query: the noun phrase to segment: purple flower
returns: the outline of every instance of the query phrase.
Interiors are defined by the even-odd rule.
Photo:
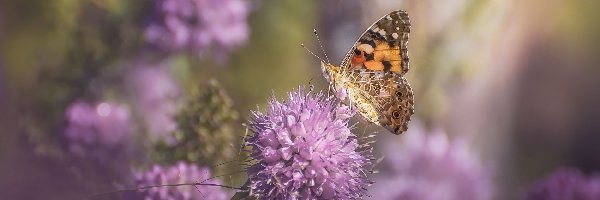
[[[65,136],[68,140],[69,150],[76,155],[84,157],[91,156],[98,158],[103,162],[108,161],[113,153],[130,139],[132,132],[130,113],[127,106],[104,102],[94,105],[85,102],[77,101],[69,106],[66,111],[66,116],[68,125],[65,131]]]
[[[175,51],[184,49],[188,49],[198,53],[209,50],[216,56],[223,56],[229,52],[233,48],[239,46],[244,43],[248,39],[249,29],[246,20],[249,13],[249,6],[247,2],[242,0],[155,0],[155,8],[156,12],[154,19],[147,28],[145,34],[146,41],[157,46],[169,51]]]
[[[173,116],[178,112],[177,99],[181,93],[178,85],[171,77],[166,67],[160,65],[156,66],[145,64],[137,64],[141,66],[132,69],[127,77],[127,85],[135,103],[135,107],[143,120],[147,131],[150,135],[150,140],[164,140],[167,144],[171,144],[174,140],[170,134],[177,128],[177,124]]]
[[[595,200],[600,199],[600,177],[598,176],[587,177],[578,170],[574,169],[561,169],[534,185],[527,193],[524,199],[527,200]]]
[[[371,183],[365,176],[370,171],[366,168],[371,164],[370,147],[361,147],[348,126],[348,119],[355,114],[346,106],[340,106],[334,97],[326,97],[321,93],[314,95],[306,94],[303,89],[290,92],[287,101],[281,102],[273,99],[269,102],[268,113],[253,112],[253,117],[250,121],[249,128],[255,133],[245,141],[247,146],[251,147],[251,156],[255,161],[247,170],[249,180],[246,186],[251,194],[259,199],[355,199],[363,197],[366,193],[366,189]]]
[[[220,181],[211,178],[211,174],[209,168],[200,168],[194,164],[187,164],[183,162],[180,162],[172,166],[164,167],[156,165],[147,171],[141,171],[135,172],[135,178],[138,187],[188,183],[200,183],[221,185]],[[217,186],[202,186],[182,185],[184,186],[169,187],[165,186],[161,187],[155,187],[148,189],[139,191],[137,195],[139,199],[146,199],[167,200],[171,199],[182,200],[200,199],[213,200],[223,200],[228,199],[228,194],[221,188]]]
[[[373,199],[381,199],[385,200],[392,199],[431,200],[443,199],[448,200],[484,200],[493,198],[490,174],[482,165],[478,158],[468,148],[467,144],[462,140],[449,141],[446,135],[439,129],[431,133],[427,133],[419,127],[416,121],[412,121],[411,129],[402,137],[402,144],[386,142],[385,159],[383,165],[383,171],[375,181],[373,192]]]

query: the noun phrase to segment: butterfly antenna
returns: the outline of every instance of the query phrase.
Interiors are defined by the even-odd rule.
[[[330,63],[330,61],[327,55],[325,50],[324,49],[321,41],[317,33],[317,30],[315,29],[313,29],[313,31],[316,37],[320,47],[327,61],[327,63]]]
[[[315,54],[306,47],[305,46],[304,44],[300,44],[304,49],[317,58],[323,62],[325,62],[324,60]],[[328,61],[327,63],[329,63]]]

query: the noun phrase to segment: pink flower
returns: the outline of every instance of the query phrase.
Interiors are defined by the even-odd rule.
[[[372,191],[373,199],[390,200],[394,199],[429,200],[443,199],[448,200],[488,200],[493,198],[493,191],[491,173],[483,165],[474,152],[470,151],[466,142],[458,138],[454,140],[448,139],[445,133],[440,128],[429,133],[419,126],[418,121],[413,121],[410,128],[406,134],[402,135],[402,144],[378,141],[386,146],[384,152],[385,158],[382,166],[383,170],[380,176],[376,178]]]
[[[135,173],[135,179],[138,187],[151,186],[156,186],[170,184],[196,183],[215,184],[220,186],[221,182],[215,179],[211,178],[211,171],[207,168],[201,168],[194,164],[187,164],[183,162],[180,162],[174,165],[163,167],[164,166],[155,165],[147,171],[139,171]],[[221,188],[217,186],[200,186],[184,185],[185,186],[167,187],[155,187],[145,190],[139,190],[136,196],[140,199],[172,200],[191,200],[195,199],[212,200],[222,200],[229,199],[227,193]]]
[[[524,199],[527,200],[595,200],[600,199],[600,176],[586,176],[578,170],[574,169],[568,169],[560,169],[539,182],[528,191]]]
[[[247,17],[249,13],[249,6],[247,2],[242,0],[155,0],[155,8],[156,12],[153,20],[146,29],[145,37],[147,42],[168,51],[177,51],[186,49],[199,54],[206,52],[210,52],[213,56],[224,58],[234,48],[240,46],[245,43],[248,38],[249,30],[247,22]]]
[[[247,170],[249,181],[247,185],[250,194],[259,199],[358,199],[364,197],[366,193],[366,189],[371,183],[365,176],[370,171],[366,168],[371,165],[371,148],[367,146],[360,146],[355,135],[351,133],[347,119],[355,114],[337,102],[334,97],[326,97],[321,93],[312,96],[301,89],[290,92],[287,101],[279,101],[272,99],[269,103],[269,108],[267,113],[254,112],[248,127],[255,133],[245,141],[247,146],[251,147],[252,158],[256,161]]]
[[[129,109],[126,106],[117,104],[104,102],[96,104],[92,104],[80,101],[71,104],[66,111],[66,116],[68,123],[65,132],[65,136],[68,140],[69,150],[73,153],[80,156],[94,156],[102,161],[106,161],[110,159],[112,153],[129,141],[132,133],[132,128]]]

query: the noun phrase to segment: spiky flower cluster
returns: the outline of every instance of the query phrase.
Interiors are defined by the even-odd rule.
[[[107,162],[118,149],[122,147],[129,139],[132,133],[132,127],[129,109],[125,106],[106,102],[94,105],[81,101],[77,101],[70,105],[66,111],[66,118],[68,122],[65,132],[65,136],[68,141],[68,146],[71,153],[83,157],[94,157],[98,159],[102,162]]]
[[[600,199],[600,176],[586,176],[578,170],[574,169],[560,169],[535,185],[529,190],[524,199],[527,200],[595,200]]]
[[[138,187],[155,186],[160,186],[138,191],[135,199],[159,199],[164,200],[168,199],[187,200],[197,199],[218,200],[228,199],[227,194],[223,189],[217,186],[195,185],[186,185],[173,187],[163,186],[160,185],[194,183],[213,184],[218,185],[222,184],[218,180],[211,178],[211,174],[209,168],[200,168],[194,164],[187,164],[183,162],[180,162],[172,166],[164,167],[155,164],[149,171],[139,171],[135,173],[135,179]]]
[[[200,53],[209,49],[211,53],[218,54],[212,56],[226,56],[217,53],[226,54],[232,49],[244,43],[248,39],[249,29],[246,19],[249,13],[249,7],[248,3],[242,0],[155,0],[155,8],[156,12],[153,20],[146,30],[145,37],[148,42],[169,51],[187,49]]]
[[[356,136],[352,134],[348,125],[348,118],[352,117],[355,113],[345,106],[340,106],[334,97],[327,97],[321,93],[313,95],[300,89],[290,92],[287,101],[281,102],[273,98],[269,103],[267,113],[254,112],[248,127],[255,133],[245,140],[245,145],[250,147],[251,155],[255,162],[247,169],[249,180],[246,186],[251,196],[261,199],[355,199],[363,197],[366,193],[366,189],[371,183],[366,177],[371,161],[370,146],[360,146]]]
[[[372,191],[374,195],[372,199],[390,200],[395,199],[430,200],[444,199],[449,200],[484,200],[493,198],[491,174],[484,166],[479,159],[468,147],[467,143],[459,138],[450,141],[440,128],[433,132],[424,131],[414,120],[411,127],[402,139],[402,144],[388,142],[385,147],[385,158],[380,176],[375,179],[374,187]]]

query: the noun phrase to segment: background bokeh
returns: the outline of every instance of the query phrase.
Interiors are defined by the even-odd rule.
[[[408,78],[415,93],[416,112],[407,134],[396,136],[356,119],[361,125],[356,131],[377,131],[378,138],[375,147],[380,162],[372,179],[399,173],[399,179],[422,183],[422,187],[436,190],[439,177],[476,196],[450,199],[521,199],[531,185],[559,168],[568,167],[591,176],[600,170],[600,74],[600,13],[595,10],[600,2],[580,0],[503,0],[395,1],[325,0],[319,1],[219,0],[85,0],[81,1],[1,0],[0,6],[0,199],[77,199],[100,192],[132,187],[141,182],[152,184],[151,180],[141,180],[133,175],[162,166],[181,166],[192,173],[228,174],[216,179],[224,185],[238,186],[245,182],[240,161],[244,159],[238,152],[251,110],[264,110],[270,95],[281,97],[300,85],[315,84],[315,90],[327,90],[327,84],[320,74],[320,61],[299,46],[303,43],[317,54],[322,53],[312,30],[317,30],[329,58],[337,64],[366,27],[385,14],[400,9],[407,11],[412,24],[409,43],[410,67]],[[419,162],[422,157],[425,163],[439,163],[431,167],[390,167],[385,163]],[[375,183],[371,192],[375,198],[386,189]],[[448,155],[437,161],[437,149],[447,149]],[[437,199],[412,192],[413,199]],[[97,198],[123,198],[119,193]],[[411,159],[393,159],[395,153]],[[236,191],[224,190],[229,198]],[[480,183],[486,186],[469,188]]]

